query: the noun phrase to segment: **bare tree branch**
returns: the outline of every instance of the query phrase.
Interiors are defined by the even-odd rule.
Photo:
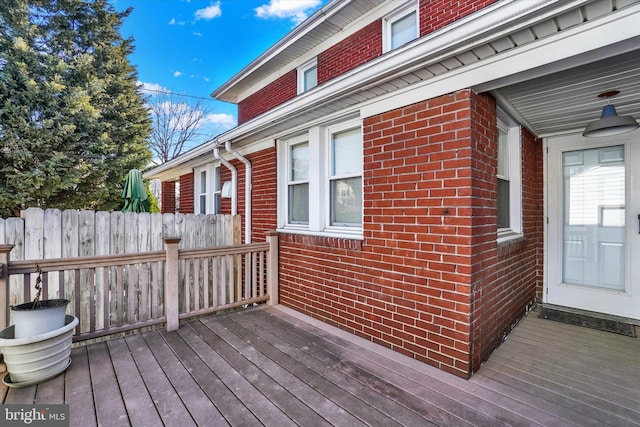
[[[160,95],[152,97],[149,104],[149,109],[153,122],[153,129],[150,138],[150,148],[154,155],[154,163],[161,164],[176,157],[184,152],[191,144],[204,137],[201,130],[205,123],[208,112],[198,101],[190,104],[169,95]]]

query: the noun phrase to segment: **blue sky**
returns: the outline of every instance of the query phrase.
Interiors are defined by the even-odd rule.
[[[235,105],[215,101],[209,96],[212,92],[291,30],[303,19],[328,2],[328,0],[222,0],[218,1],[186,0],[110,0],[116,9],[122,11],[132,6],[133,12],[125,20],[121,30],[123,37],[134,37],[135,53],[128,58],[138,71],[140,81],[147,89],[165,91],[188,96],[181,99],[200,102],[210,113],[207,126],[209,138],[236,125],[237,110]]]

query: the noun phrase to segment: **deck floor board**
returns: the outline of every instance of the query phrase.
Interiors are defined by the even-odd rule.
[[[183,322],[178,331],[152,330],[72,349],[72,364],[65,373],[40,385],[21,388],[0,387],[0,401],[5,404],[69,403],[70,426],[227,426],[426,426],[503,426],[640,426],[640,339],[540,319],[531,312],[470,380],[464,380],[283,307],[259,307]]]
[[[162,367],[157,361],[141,335],[131,335],[126,338],[127,345],[144,381],[145,385],[162,421],[163,425],[179,425],[182,427],[196,426],[188,410],[172,386]]]

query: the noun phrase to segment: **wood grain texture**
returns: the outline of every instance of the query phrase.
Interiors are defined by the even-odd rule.
[[[72,349],[72,366],[63,374],[46,383],[21,389],[3,389],[0,393],[3,403],[54,403],[63,400],[70,405],[71,426],[114,425],[244,426],[249,425],[284,426],[292,425],[315,426],[427,426],[431,425],[450,426],[640,426],[640,340],[540,319],[533,312],[523,320],[470,381],[462,379],[282,307],[261,306],[184,322],[176,332],[153,330],[97,344]]]

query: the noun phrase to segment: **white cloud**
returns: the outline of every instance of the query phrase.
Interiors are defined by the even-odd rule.
[[[182,75],[182,72],[178,71],[175,71],[173,74],[174,77],[178,77]]]
[[[307,12],[316,7],[321,3],[321,0],[270,0],[268,4],[265,4],[255,9],[256,16],[262,18],[289,18],[297,24],[306,19],[308,15]]]
[[[168,92],[170,91],[166,88],[156,83],[151,83],[138,81],[137,84],[142,87],[143,92],[144,91],[153,92]]]
[[[220,126],[223,130],[227,130],[232,128],[236,126],[236,120],[232,115],[223,113],[214,113],[208,114],[205,118],[205,122],[209,124],[216,125]]]
[[[198,9],[195,13],[195,19],[197,20],[201,19],[208,20],[221,16],[222,12],[220,0],[210,6],[202,9]]]
[[[183,26],[185,25],[185,21],[176,21],[175,17],[174,19],[173,17],[169,22],[168,24],[171,25],[178,25]]]

